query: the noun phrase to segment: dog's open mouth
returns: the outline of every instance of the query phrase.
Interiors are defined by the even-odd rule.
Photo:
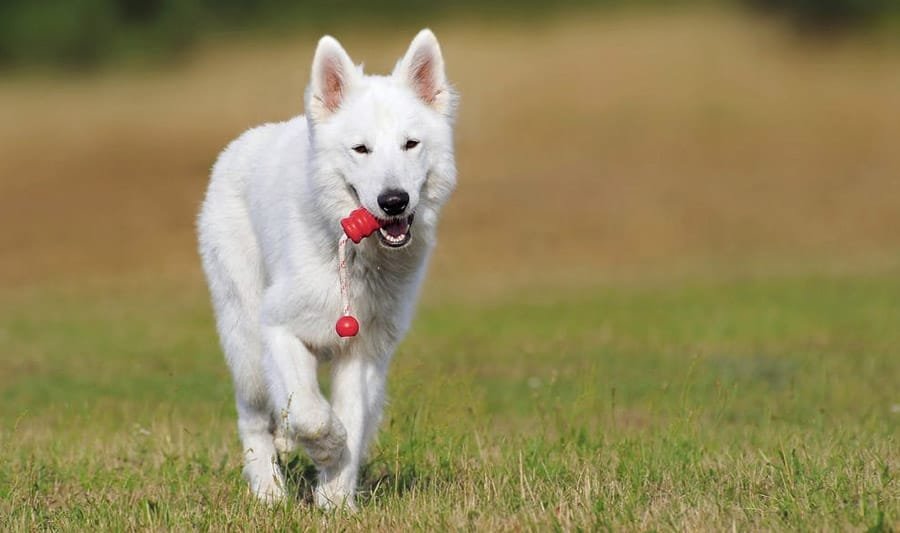
[[[387,221],[382,220],[378,235],[382,244],[388,247],[395,248],[399,248],[408,244],[411,239],[411,226],[414,220],[414,215],[412,214],[407,217],[396,219],[387,220]]]

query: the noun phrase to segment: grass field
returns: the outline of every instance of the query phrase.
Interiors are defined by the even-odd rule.
[[[257,506],[243,485],[228,376],[214,340],[205,294],[194,285],[128,283],[83,290],[44,290],[10,295],[15,307],[3,311],[0,350],[21,356],[0,362],[2,445],[6,458],[0,466],[1,529],[258,528],[470,528],[492,530],[596,528],[659,529],[860,529],[895,524],[900,512],[900,399],[899,395],[900,283],[895,276],[866,278],[800,278],[659,288],[600,288],[576,294],[525,295],[473,305],[427,303],[395,362],[387,420],[363,480],[363,511],[351,517],[324,515],[301,503],[269,509]],[[301,457],[292,462],[297,500],[309,500],[309,464]]]
[[[387,416],[362,482],[361,513],[331,516],[309,506],[311,466],[300,456],[290,462],[295,498],[288,506],[262,508],[244,491],[229,376],[220,353],[194,247],[193,218],[216,150],[247,126],[296,114],[316,36],[210,44],[178,68],[159,72],[123,72],[82,79],[28,77],[0,80],[0,445],[0,530],[370,529],[585,530],[890,530],[900,526],[900,213],[900,49],[860,40],[812,44],[794,40],[769,23],[730,13],[692,10],[665,15],[643,12],[562,15],[529,25],[435,24],[463,103],[458,132],[460,187],[448,208],[420,313],[392,368]],[[369,70],[385,71],[407,45],[400,31],[338,29],[334,32]]]

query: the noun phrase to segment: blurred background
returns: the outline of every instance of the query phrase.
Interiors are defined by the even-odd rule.
[[[249,127],[299,115],[315,43],[324,32],[336,36],[368,72],[388,72],[421,27],[432,27],[441,42],[449,76],[463,96],[456,131],[459,185],[441,220],[440,239],[414,326],[399,350],[390,380],[391,402],[363,484],[370,505],[395,514],[397,523],[381,521],[382,512],[363,515],[362,529],[574,530],[580,529],[801,530],[816,522],[823,529],[885,531],[900,517],[900,397],[900,3],[896,0],[704,0],[519,2],[402,2],[242,0],[3,0],[0,4],[0,450],[0,530],[232,529],[241,519],[267,530],[322,528],[317,516],[284,509],[287,522],[262,522],[243,494],[231,383],[219,349],[195,245],[194,222],[214,159],[227,143]],[[529,509],[547,511],[532,524],[521,514]]]
[[[0,10],[0,285],[11,286],[96,279],[139,273],[200,281],[192,223],[217,151],[247,127],[300,114],[314,44],[322,33],[333,33],[369,72],[388,71],[419,27],[432,26],[443,45],[450,76],[463,96],[458,129],[459,189],[447,212],[428,294],[468,288],[475,294],[534,284],[566,285],[677,276],[727,276],[789,271],[892,268],[900,257],[900,4],[889,0],[683,1],[460,2],[404,3],[208,0],[5,0]]]
[[[458,129],[459,190],[447,211],[430,290],[474,288],[478,291],[537,283],[579,283],[648,276],[750,274],[778,269],[882,268],[896,263],[900,249],[900,29],[897,2],[871,0],[704,2],[560,2],[556,3],[444,2],[414,4],[354,2],[115,0],[45,1],[6,0],[0,7],[0,277],[3,286],[148,273],[194,279],[199,274],[192,223],[217,151],[247,127],[300,114],[314,44],[322,33],[333,33],[369,72],[388,71],[419,27],[432,26],[442,43],[450,76],[463,96]]]

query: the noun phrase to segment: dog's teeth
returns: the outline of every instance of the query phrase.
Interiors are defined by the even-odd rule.
[[[390,233],[383,227],[379,229],[380,233],[383,238],[385,242],[391,245],[401,245],[405,243],[409,237],[409,230],[408,225],[405,231],[398,235],[394,235]]]

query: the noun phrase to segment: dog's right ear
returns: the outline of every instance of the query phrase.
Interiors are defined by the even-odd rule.
[[[348,92],[359,75],[359,71],[338,41],[330,36],[323,36],[319,42],[314,57],[311,74],[311,81],[307,90],[306,101],[306,110],[313,122],[320,122],[338,110]]]

